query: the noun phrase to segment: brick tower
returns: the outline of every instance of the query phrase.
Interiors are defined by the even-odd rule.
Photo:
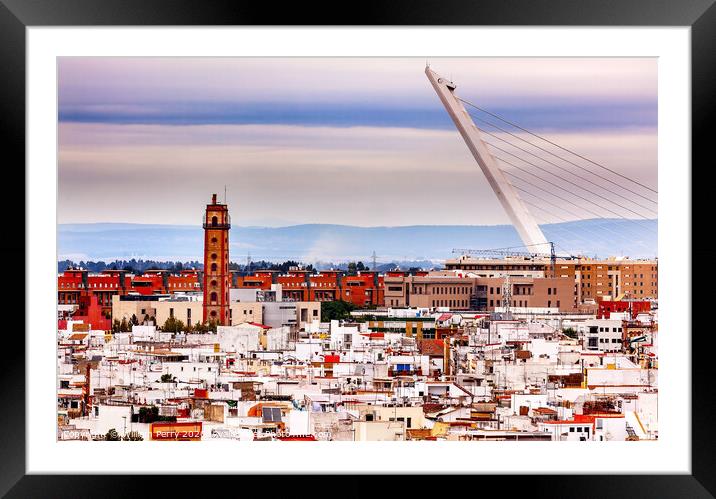
[[[203,224],[205,234],[204,249],[204,267],[203,288],[204,292],[203,313],[203,322],[214,321],[219,325],[229,325],[229,292],[230,284],[229,261],[229,241],[230,219],[227,205],[217,203],[217,194],[213,194],[211,204],[207,204]]]

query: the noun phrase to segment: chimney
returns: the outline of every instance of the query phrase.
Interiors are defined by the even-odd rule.
[[[217,194],[212,194],[212,204],[217,204]]]

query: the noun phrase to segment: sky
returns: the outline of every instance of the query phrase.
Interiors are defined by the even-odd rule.
[[[425,58],[58,58],[59,150],[58,223],[110,222],[197,225],[213,192],[227,200],[234,225],[271,227],[320,222],[364,226],[433,225],[490,225],[510,222],[424,74]],[[657,188],[657,61],[652,58],[430,58],[431,69],[455,81],[457,95],[639,182]],[[628,208],[643,213],[628,192],[620,191]],[[562,221],[552,215],[540,211],[540,222]],[[589,218],[589,212],[571,210],[573,215]],[[493,129],[497,137],[511,138]],[[561,218],[577,218],[560,212]]]

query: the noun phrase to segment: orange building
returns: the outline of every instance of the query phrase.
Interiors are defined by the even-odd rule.
[[[203,322],[214,321],[220,325],[229,325],[229,294],[230,284],[229,261],[229,242],[230,218],[227,205],[218,203],[216,194],[213,194],[211,204],[207,204],[203,224],[205,234],[204,247],[204,272],[203,287],[204,291],[203,310]]]
[[[315,301],[335,301],[341,299],[341,281],[342,273],[339,271],[334,271],[322,271],[317,274],[311,275],[309,279],[310,286],[308,294],[310,300]]]
[[[384,304],[383,277],[376,272],[361,272],[356,275],[349,276],[340,271],[331,270],[314,273],[310,271],[301,269],[292,269],[283,274],[278,271],[260,270],[249,276],[236,276],[235,287],[242,288],[270,290],[272,284],[280,284],[284,301],[332,301],[343,300],[360,307],[371,306],[380,306]],[[397,275],[404,275],[400,271]]]
[[[500,277],[470,277],[454,275],[449,272],[438,271],[419,276],[393,276],[385,278],[385,301],[387,306],[400,307],[423,307],[427,308],[446,307],[452,310],[494,310],[502,306],[504,301],[503,290],[505,279]],[[510,280],[510,306],[522,308],[557,308],[562,312],[572,312],[576,310],[574,295],[574,280],[563,277],[554,277],[513,276]]]
[[[553,272],[556,278],[568,278],[574,281],[575,302],[579,304],[588,301],[598,301],[605,298],[618,299],[624,297],[636,299],[658,299],[658,260],[633,260],[626,258],[593,259],[581,257],[568,259],[558,258],[554,270],[549,259],[534,259],[518,257],[503,259],[485,259],[462,256],[459,258],[446,261],[446,270],[461,270],[480,277],[495,277],[508,273],[513,276],[528,277],[551,276]]]
[[[198,272],[194,270],[185,270],[178,274],[174,274],[168,275],[166,290],[168,293],[187,292],[196,292],[201,291],[202,282],[199,278]]]
[[[374,272],[361,272],[357,275],[353,276],[344,276],[341,280],[341,299],[360,307],[384,304],[384,286],[383,277]]]
[[[110,317],[112,309],[112,297],[116,295],[123,296],[129,294],[151,295],[193,291],[199,291],[201,284],[199,278],[199,272],[195,270],[186,270],[178,274],[171,274],[167,271],[153,271],[149,270],[140,275],[135,275],[123,270],[107,270],[97,273],[91,273],[85,269],[68,269],[58,276],[58,304],[65,305],[77,305],[75,316],[87,316],[87,304],[91,302],[85,298],[94,297],[104,317]]]

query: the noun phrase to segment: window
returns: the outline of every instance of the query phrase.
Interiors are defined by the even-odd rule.
[[[211,266],[211,270],[212,272],[216,272],[218,268],[216,263],[212,263]]]
[[[279,407],[262,407],[262,418],[264,423],[269,422],[282,422],[281,415],[281,411]]]

